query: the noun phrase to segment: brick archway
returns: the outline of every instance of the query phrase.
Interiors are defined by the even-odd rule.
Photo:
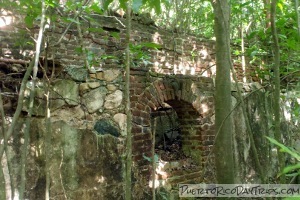
[[[195,177],[199,177],[207,155],[211,150],[214,138],[214,115],[213,83],[212,79],[204,77],[197,78],[189,76],[163,76],[165,77],[150,76],[146,70],[132,70],[131,75],[131,102],[132,120],[133,124],[132,128],[133,138],[133,161],[138,173],[145,177],[149,177],[149,173],[150,163],[143,156],[151,157],[152,138],[151,127],[151,113],[163,108],[165,103],[169,105],[174,109],[178,116],[182,137],[182,148],[185,154],[193,159],[193,162],[200,166],[193,172],[197,174],[190,175],[190,180]],[[185,175],[182,179],[188,179]],[[180,177],[177,182],[181,181]]]

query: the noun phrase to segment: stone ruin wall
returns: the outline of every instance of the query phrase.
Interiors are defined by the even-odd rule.
[[[94,28],[100,27],[104,30],[100,33],[90,33],[83,28],[84,46],[94,54],[96,73],[89,73],[84,67],[84,57],[76,52],[78,45],[78,34],[75,26],[71,28],[58,44],[60,36],[65,31],[65,25],[58,24],[52,29],[46,31],[50,46],[47,57],[43,51],[41,62],[46,58],[55,69],[49,67],[49,74],[54,74],[51,85],[50,96],[51,120],[52,126],[51,157],[53,161],[52,170],[51,194],[59,199],[70,198],[75,199],[84,197],[91,199],[121,198],[122,190],[122,155],[124,151],[125,128],[124,71],[125,29],[123,25],[126,20],[110,17],[97,17],[89,25]],[[160,183],[167,182],[170,188],[180,182],[193,182],[210,181],[214,178],[203,175],[208,172],[205,168],[207,157],[211,151],[214,139],[214,86],[213,79],[215,71],[214,50],[214,42],[190,36],[184,36],[133,22],[133,26],[131,41],[136,44],[144,42],[154,42],[162,45],[158,50],[143,48],[150,58],[145,60],[133,60],[134,66],[131,72],[131,96],[133,120],[133,140],[134,192],[137,198],[143,198],[147,194],[151,168],[144,156],[151,157],[151,113],[163,107],[164,103],[169,104],[176,112],[179,118],[183,140],[183,152],[190,157],[188,161],[169,162],[165,170],[170,175],[157,174]],[[30,34],[12,26],[0,28],[1,61],[1,76],[2,87],[6,89],[6,94],[13,94],[19,82],[14,82],[16,77],[13,73],[25,74],[25,69],[24,63],[29,61],[33,54],[33,47],[20,39],[20,35],[26,36],[35,36],[36,30],[32,29]],[[37,88],[37,96],[33,122],[39,125],[32,127],[32,134],[31,143],[37,146],[43,142],[46,132],[44,117],[45,109],[44,91],[46,87],[46,83],[40,82]],[[38,156],[34,156],[37,150],[33,149],[29,161],[29,173],[31,177],[28,186],[28,196],[34,199],[43,193],[44,176],[42,172],[44,163],[35,162],[46,156],[42,150]],[[4,101],[12,103],[12,111],[16,102],[10,97],[4,97]],[[251,91],[252,84],[247,87],[242,87],[246,93]],[[120,38],[112,37],[112,32],[119,33]],[[13,141],[14,146],[23,145],[18,141]],[[16,155],[12,154],[11,160],[16,159]],[[24,115],[28,109],[24,106]],[[22,128],[20,124],[16,132]],[[63,183],[61,177],[66,177]],[[57,163],[63,163],[60,167]]]

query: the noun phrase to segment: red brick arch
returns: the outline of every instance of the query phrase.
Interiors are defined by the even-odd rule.
[[[139,173],[145,172],[144,176],[149,174],[149,169],[150,163],[142,155],[151,157],[152,136],[151,135],[151,112],[155,111],[163,107],[165,103],[169,104],[177,113],[179,120],[185,153],[189,155],[189,150],[195,153],[188,156],[193,156],[196,162],[201,165],[206,160],[206,156],[211,149],[214,138],[213,111],[214,111],[213,88],[213,83],[211,79],[203,77],[198,78],[187,76],[174,76],[154,77],[149,75],[147,71],[139,70],[135,70],[131,72],[131,102],[132,120],[133,124],[132,128],[133,138],[133,157],[134,165],[137,166]]]

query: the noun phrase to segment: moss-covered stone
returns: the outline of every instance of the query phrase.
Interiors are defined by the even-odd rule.
[[[109,134],[113,136],[118,137],[120,135],[120,131],[116,127],[111,120],[106,119],[102,119],[100,120],[99,120],[95,123],[94,128],[97,132],[98,134],[103,135]]]

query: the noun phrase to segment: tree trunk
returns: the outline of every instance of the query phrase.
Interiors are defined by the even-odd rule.
[[[230,6],[228,1],[220,0],[213,0],[212,3],[214,10],[214,18],[215,20],[214,29],[216,40],[216,64],[217,68],[216,73],[216,83],[215,106],[215,124],[216,130],[215,153],[215,158],[217,178],[218,183],[223,184],[230,184],[234,183],[234,157],[232,137],[232,127],[233,123],[230,115],[231,107],[231,87],[230,70],[231,66],[230,45]]]
[[[281,143],[283,143],[281,138],[280,125],[280,74],[279,70],[280,64],[280,51],[278,39],[277,30],[275,22],[277,0],[272,0],[271,5],[271,27],[273,39],[274,51],[274,63],[273,67],[274,75],[274,82],[273,80],[274,88],[274,132],[274,136],[277,141]],[[277,151],[279,166],[279,171],[281,172],[283,171],[285,162],[283,153],[279,151],[281,150],[280,149],[278,146]],[[281,184],[285,183],[285,176],[281,176],[280,178],[280,182]]]
[[[30,137],[30,130],[31,120],[33,109],[35,93],[35,89],[36,85],[38,68],[39,61],[39,57],[42,44],[42,40],[44,33],[45,19],[46,7],[45,2],[46,1],[42,0],[42,8],[40,27],[38,36],[36,44],[36,49],[34,61],[32,80],[32,84],[30,93],[29,102],[29,108],[28,115],[26,119],[26,128],[24,131],[24,141],[22,153],[21,158],[21,164],[20,162],[21,168],[21,177],[19,193],[20,193],[20,199],[24,199],[25,192],[26,176],[26,165],[27,153]]]
[[[131,127],[132,119],[131,115],[130,98],[130,65],[131,61],[130,56],[130,49],[129,45],[130,43],[131,21],[130,12],[131,14],[131,0],[128,0],[126,13],[127,17],[126,40],[127,44],[126,49],[126,63],[125,82],[126,92],[125,96],[126,102],[126,112],[125,110],[127,117],[127,133],[126,148],[125,179],[125,199],[127,200],[131,200],[132,194],[131,189],[132,191],[132,182],[131,178],[132,164],[132,138]]]

